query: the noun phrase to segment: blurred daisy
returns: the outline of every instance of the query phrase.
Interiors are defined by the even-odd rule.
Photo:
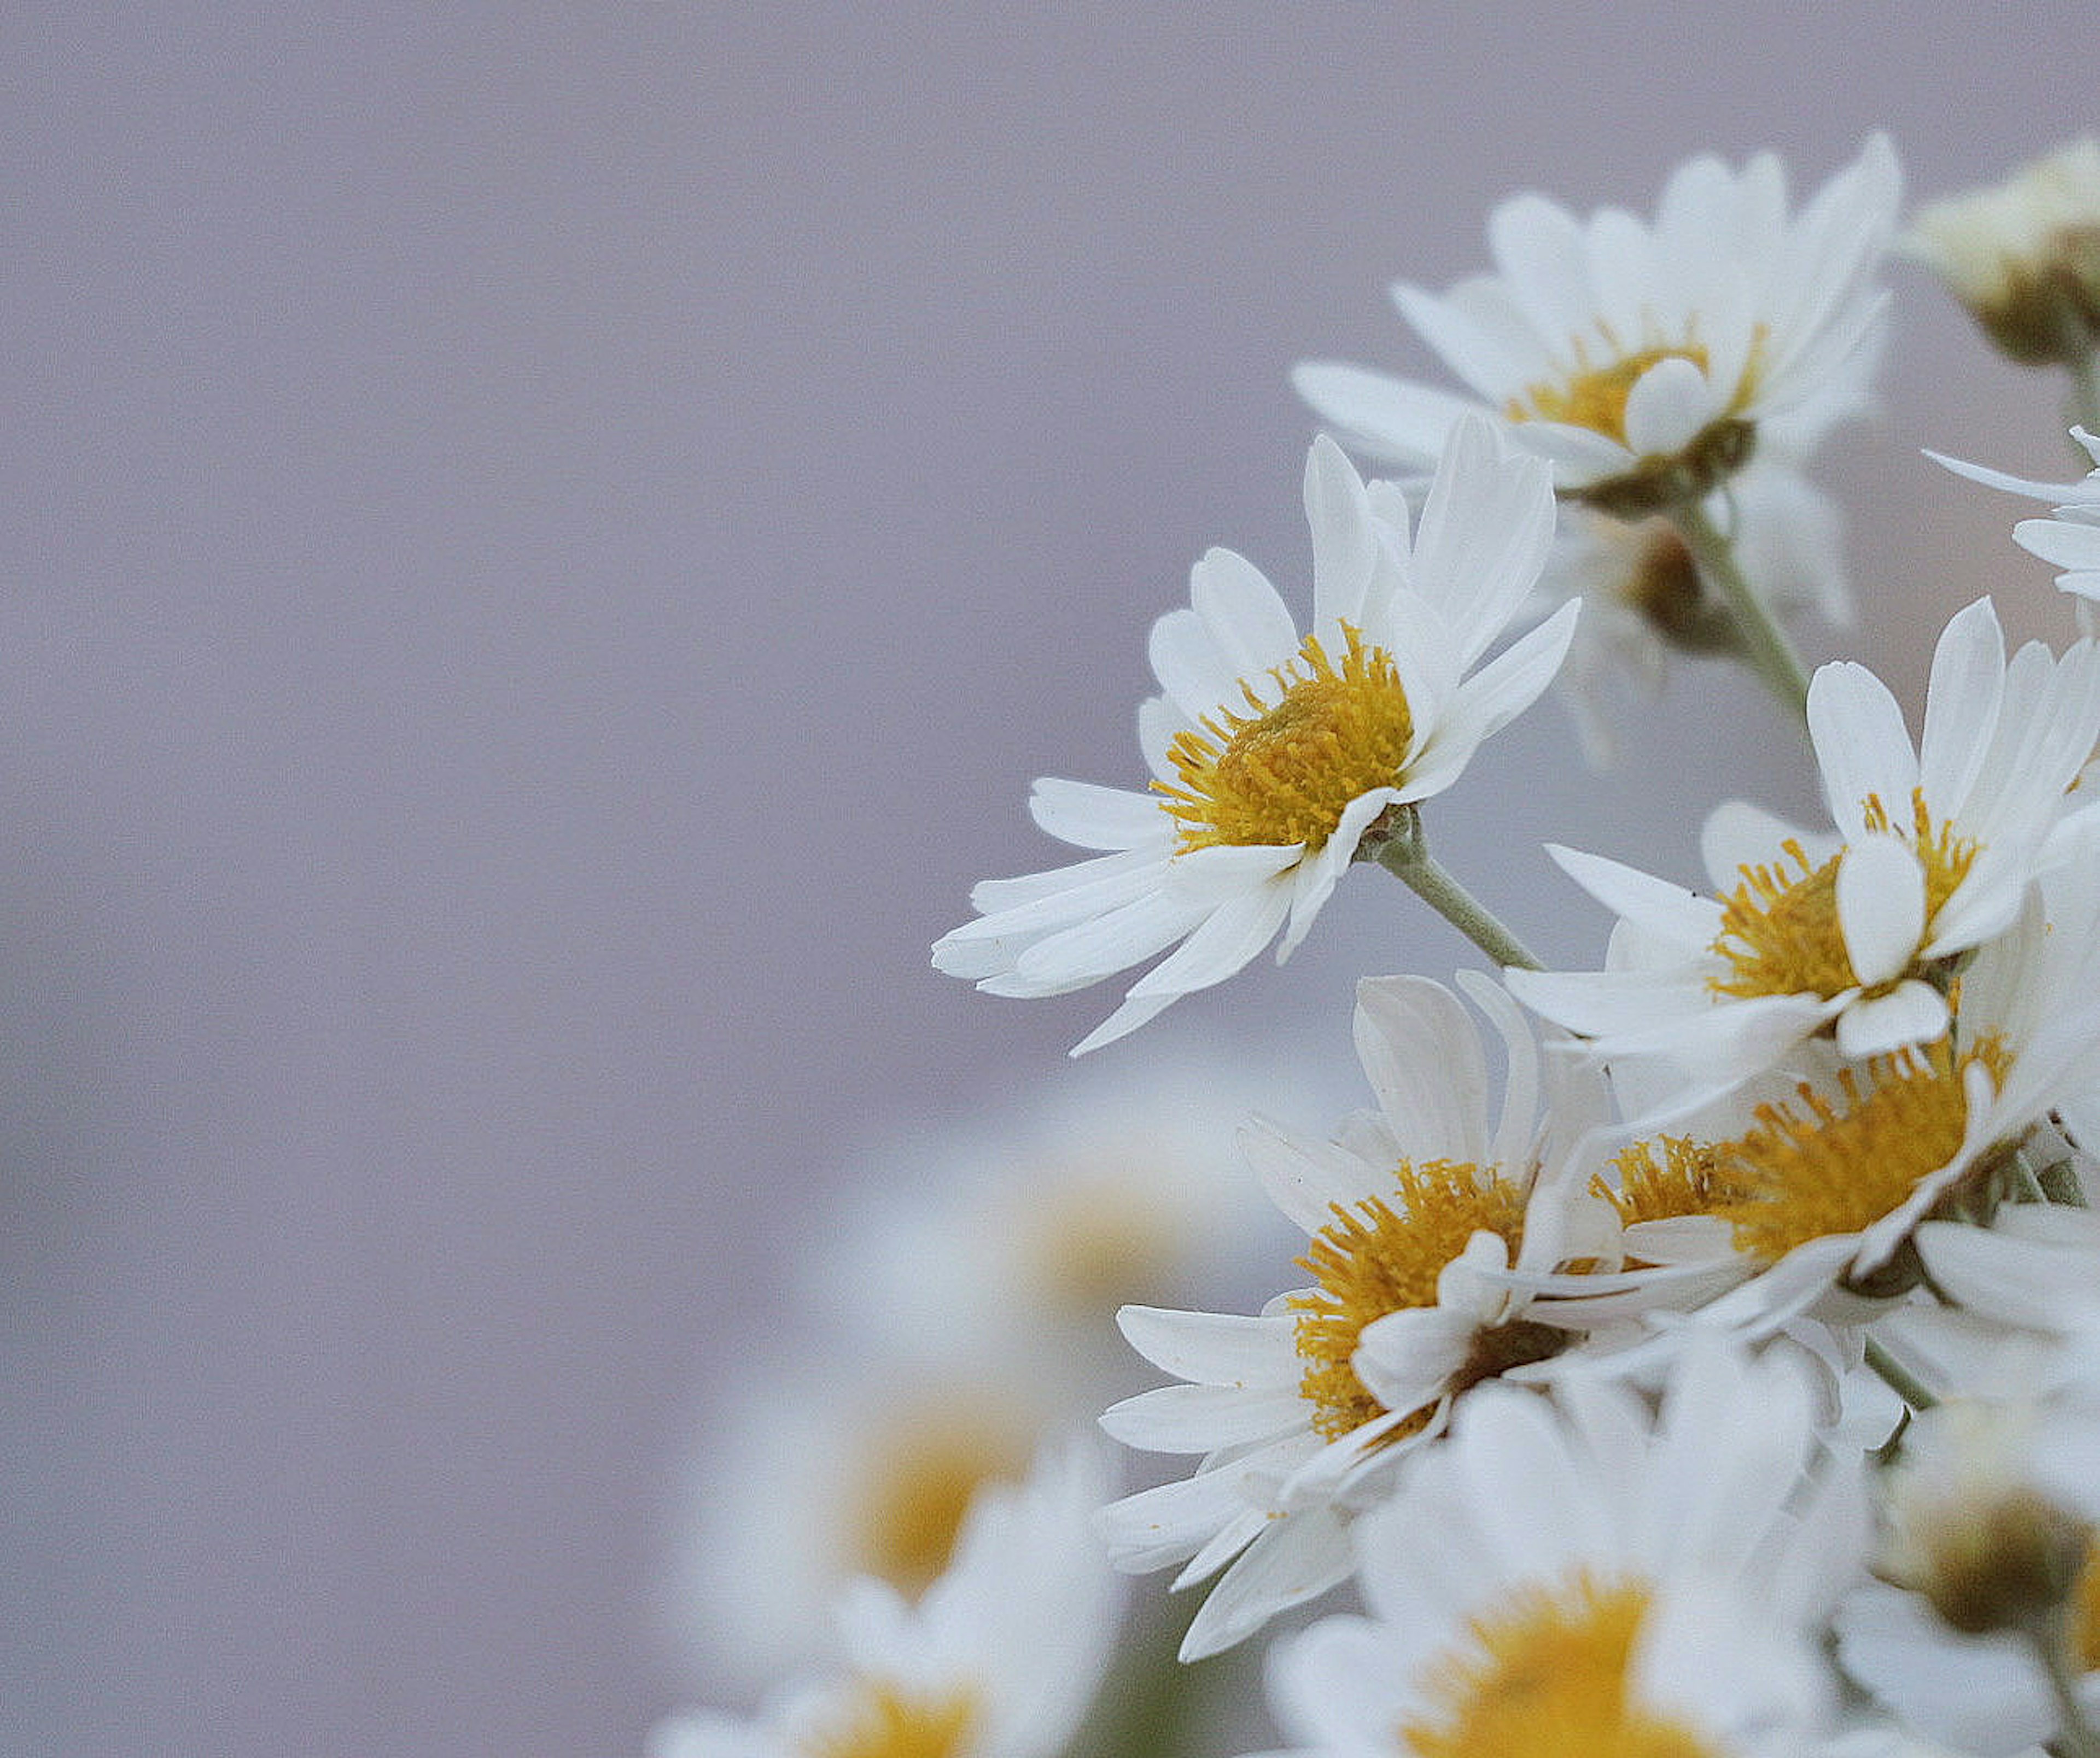
[[[2089,1722],[2100,1721],[2100,1417],[2090,1405],[2015,1395],[1957,1399],[1923,1412],[1909,1428],[1889,1486],[1890,1540],[1877,1568],[1885,1580],[1862,1584],[1838,1613],[1839,1658],[1846,1670],[1921,1734],[1992,1758],[2060,1738],[2063,1721],[2037,1646],[2059,1647],[2070,1686]]]
[[[1485,666],[1479,665],[1538,578],[1555,522],[1547,473],[1535,461],[1507,452],[1484,421],[1457,430],[1411,536],[1405,500],[1387,484],[1367,488],[1331,441],[1316,440],[1308,461],[1304,493],[1314,555],[1314,615],[1304,637],[1270,583],[1236,553],[1213,549],[1193,571],[1190,606],[1162,618],[1151,633],[1151,662],[1164,693],[1140,710],[1140,740],[1155,778],[1148,794],[1049,779],[1037,782],[1030,808],[1039,826],[1066,842],[1106,853],[1070,867],[977,885],[971,899],[981,916],[935,944],[933,963],[992,994],[1044,997],[1087,986],[1175,947],[1074,1054],[1123,1037],[1179,998],[1232,976],[1281,932],[1280,958],[1301,941],[1370,829],[1388,811],[1436,795],[1454,784],[1481,743],[1544,691],[1567,648],[1576,612],[1570,605]]]
[[[1806,1037],[1829,1033],[1847,1059],[1883,1055],[1941,1037],[1949,1020],[1947,992],[1959,960],[2011,926],[2067,817],[2069,789],[2100,736],[2100,647],[2081,641],[2060,660],[2032,642],[2007,662],[1996,616],[1987,598],[1955,615],[1937,645],[1921,744],[1913,747],[1894,696],[1861,665],[1840,662],[1818,669],[1808,697],[1810,731],[1836,835],[1798,831],[1745,805],[1723,806],[1708,821],[1703,851],[1717,897],[1705,897],[1597,856],[1551,850],[1568,875],[1621,918],[1612,969],[1591,972],[1510,972],[1511,990],[1545,1017],[1592,1040],[1599,1055],[1665,1055],[1694,1076],[1731,1082],[1771,1067]]]
[[[1599,769],[1616,761],[1615,697],[1626,685],[1651,698],[1660,695],[1670,656],[1723,657],[1740,652],[1738,627],[1725,605],[1703,580],[1692,552],[1672,522],[1663,516],[1625,521],[1577,506],[1564,518],[1534,604],[1542,615],[1570,597],[1585,606],[1555,690],[1570,708],[1589,763]],[[1797,471],[1759,458],[1712,499],[1714,522],[1732,537],[1736,560],[1776,615],[1785,621],[1811,608],[1834,626],[1849,625],[1851,612],[1838,511],[1833,502]]]
[[[1454,1401],[1487,1379],[1542,1371],[1573,1339],[1551,1323],[1551,1302],[1506,1284],[1497,1273],[1612,1259],[1615,1224],[1609,1206],[1560,1164],[1601,1108],[1601,1081],[1564,1064],[1575,1084],[1550,1078],[1520,1015],[1485,980],[1468,986],[1505,1038],[1509,1084],[1499,1121],[1489,1126],[1485,1057],[1477,1029],[1454,994],[1425,978],[1392,977],[1361,983],[1355,1033],[1379,1108],[1352,1119],[1331,1143],[1257,1125],[1246,1135],[1247,1156],[1275,1201],[1310,1237],[1302,1264],[1317,1280],[1251,1316],[1130,1306],[1121,1315],[1125,1334],[1141,1355],[1182,1381],[1123,1402],[1102,1417],[1108,1432],[1135,1447],[1205,1456],[1193,1478],[1135,1494],[1107,1509],[1101,1522],[1118,1566],[1136,1572],[1185,1562],[1177,1588],[1225,1571],[1189,1628],[1183,1657],[1193,1659],[1238,1642],[1276,1613],[1338,1584],[1351,1567],[1346,1527],[1355,1511],[1389,1493],[1399,1461],[1444,1428]]]
[[[1901,179],[1891,148],[1878,135],[1797,215],[1789,216],[1780,161],[1764,153],[1736,173],[1711,156],[1691,160],[1670,176],[1652,224],[1615,208],[1581,219],[1540,195],[1519,195],[1498,206],[1488,227],[1497,272],[1463,281],[1440,297],[1405,283],[1394,289],[1403,316],[1472,393],[1470,398],[1335,363],[1304,363],[1295,372],[1296,388],[1323,420],[1373,458],[1420,470],[1440,453],[1461,412],[1483,403],[1553,466],[1556,488],[1617,514],[1635,517],[1704,496],[1741,467],[1762,438],[1776,439],[1796,456],[1863,404],[1886,299],[1875,276],[1896,224]]]
[[[1271,1289],[1295,1233],[1238,1167],[1237,1135],[1255,1091],[1316,1116],[1327,1108],[1285,1055],[1252,1062],[1193,1055],[1142,1073],[1084,1064],[968,1122],[919,1130],[860,1157],[848,1170],[845,1202],[807,1229],[814,1236],[779,1278],[788,1296],[768,1317],[769,1346],[726,1365],[676,1491],[660,1615],[670,1659],[712,1690],[757,1687],[811,1659],[827,1607],[849,1578],[871,1574],[911,1597],[946,1568],[964,1511],[985,1483],[1017,1481],[1047,1436],[1083,1424],[1145,1382],[1113,1320],[1131,1300],[1207,1306],[1257,1300]]]
[[[1659,1417],[1627,1387],[1578,1375],[1555,1384],[1551,1401],[1513,1388],[1488,1386],[1459,1411],[1448,1443],[1422,1459],[1401,1497],[1361,1522],[1360,1584],[1371,1615],[1330,1619],[1280,1644],[1270,1671],[1277,1719],[1299,1752],[1343,1758],[1378,1751],[1429,1758],[1497,1753],[1793,1758],[1822,1749],[1836,1694],[1815,1645],[1829,1609],[1858,1576],[1866,1532],[1864,1489],[1858,1467],[1821,1452],[1812,1388],[1792,1356],[1751,1360],[1712,1350],[1682,1362],[1666,1387]]]
[[[2019,478],[1932,452],[1926,454],[1953,471],[1985,484],[2054,504],[2051,517],[2020,521],[2014,527],[2014,539],[2033,555],[2062,570],[2055,581],[2059,588],[2087,602],[2100,605],[2100,439],[2081,427],[2073,427],[2071,435],[2094,461],[2095,468],[2082,478],[2069,483],[2055,484]]]
[[[651,1758],[1049,1758],[1065,1746],[1093,1699],[1116,1633],[1116,1585],[1088,1527],[1105,1488],[1099,1458],[1091,1448],[1074,1445],[1046,1454],[1022,1487],[989,1489],[972,1505],[949,1566],[915,1602],[873,1579],[853,1583],[840,1601],[837,1620],[845,1663],[834,1675],[787,1693],[752,1721],[703,1713],[673,1717],[658,1726],[648,1743]]]
[[[2004,353],[2023,363],[2084,366],[2100,341],[2100,143],[2087,136],[2025,167],[2003,184],[1926,205],[1917,214],[1907,242],[1912,253],[1931,267]]]

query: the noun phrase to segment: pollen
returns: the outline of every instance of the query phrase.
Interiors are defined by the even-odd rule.
[[[885,1681],[862,1680],[857,1697],[832,1727],[808,1737],[805,1748],[809,1758],[952,1758],[968,1734],[976,1705],[966,1692],[929,1696],[912,1694]]]
[[[1600,1585],[1583,1572],[1562,1588],[1520,1589],[1506,1610],[1472,1619],[1467,1645],[1434,1662],[1423,1684],[1437,1711],[1433,1718],[1405,1723],[1399,1731],[1401,1746],[1414,1758],[1533,1758],[1549,1751],[1559,1758],[1720,1758],[1715,1749],[1687,1724],[1638,1702],[1630,1680],[1635,1646],[1651,1606],[1650,1591],[1635,1582]]]
[[[1843,1103],[1837,1104],[1805,1083],[1798,1088],[1798,1105],[1761,1104],[1756,1126],[1727,1150],[1740,1196],[1719,1204],[1714,1211],[1731,1224],[1737,1250],[1767,1265],[1812,1238],[1858,1233],[1900,1206],[1921,1180],[1948,1164],[1961,1148],[1967,1115],[1965,1081],[1967,1068],[1980,1062],[2000,1084],[2011,1061],[2001,1035],[1993,1033],[1958,1055],[1948,1038],[1868,1060],[1864,1082],[1858,1069],[1846,1068],[1838,1076]]]
[[[1706,349],[1694,340],[1675,345],[1651,346],[1622,353],[1613,348],[1611,357],[1601,364],[1593,363],[1591,349],[1586,338],[1577,335],[1572,341],[1573,365],[1562,379],[1539,381],[1508,400],[1504,412],[1511,421],[1540,420],[1586,428],[1626,445],[1626,409],[1633,387],[1647,371],[1666,358],[1688,359],[1704,373],[1710,365]]]
[[[1718,1145],[1679,1136],[1665,1135],[1632,1144],[1612,1161],[1619,1177],[1616,1188],[1599,1176],[1593,1180],[1592,1189],[1614,1205],[1624,1225],[1713,1213],[1716,1205],[1738,1192]]]
[[[1785,859],[1770,866],[1743,866],[1736,889],[1723,899],[1721,930],[1709,949],[1728,964],[1730,974],[1710,980],[1713,994],[1739,998],[1813,993],[1828,1000],[1858,985],[1838,912],[1837,883],[1842,855],[1812,866],[1797,840],[1781,844]],[[1967,875],[1981,850],[1979,843],[1957,835],[1948,824],[1935,825],[1921,791],[1914,794],[1910,825],[1899,830],[1877,795],[1862,803],[1865,828],[1871,833],[1898,835],[1912,848],[1923,869],[1926,922],[1930,923]]]
[[[1365,792],[1401,782],[1413,753],[1415,723],[1394,661],[1384,649],[1367,645],[1360,629],[1343,623],[1343,651],[1337,665],[1317,637],[1308,635],[1297,657],[1268,674],[1282,695],[1272,702],[1251,682],[1242,683],[1246,712],[1228,706],[1176,736],[1167,753],[1179,774],[1178,784],[1154,781],[1167,813],[1179,823],[1182,853],[1213,845],[1322,846],[1337,829],[1347,805]]]
[[[1307,1362],[1300,1392],[1316,1408],[1312,1427],[1326,1439],[1336,1439],[1386,1412],[1360,1381],[1350,1363],[1364,1327],[1390,1312],[1436,1306],[1438,1276],[1480,1230],[1503,1238],[1513,1259],[1521,1243],[1524,1197],[1518,1186],[1469,1163],[1440,1161],[1401,1162],[1396,1170],[1396,1202],[1372,1196],[1347,1209],[1335,1205],[1334,1220],[1316,1233],[1299,1266],[1317,1278],[1320,1287],[1292,1298],[1297,1354]],[[1427,1411],[1420,1421],[1395,1431],[1395,1439],[1427,1424]]]

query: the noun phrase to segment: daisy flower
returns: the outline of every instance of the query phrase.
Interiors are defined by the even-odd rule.
[[[651,1758],[1049,1758],[1065,1745],[1096,1694],[1116,1631],[1118,1592],[1087,1526],[1105,1491],[1100,1459],[1092,1449],[1074,1445],[1046,1453],[1023,1486],[989,1490],[973,1505],[949,1568],[915,1603],[872,1579],[854,1583],[840,1599],[837,1621],[845,1664],[834,1675],[789,1691],[750,1721],[704,1713],[676,1716],[659,1725],[648,1743]]]
[[[1534,604],[1541,615],[1572,597],[1585,606],[1555,689],[1574,718],[1587,761],[1599,769],[1616,761],[1617,742],[1611,724],[1613,698],[1626,685],[1652,698],[1660,695],[1670,656],[1720,657],[1740,651],[1739,628],[1729,609],[1704,580],[1686,540],[1667,517],[1618,519],[1577,505],[1564,518]],[[1714,522],[1731,535],[1736,561],[1774,614],[1784,619],[1810,608],[1836,626],[1849,624],[1851,615],[1838,511],[1833,502],[1796,469],[1760,456],[1712,499]]]
[[[1571,877],[1620,916],[1612,967],[1599,972],[1510,972],[1511,992],[1542,1016],[1592,1040],[1599,1055],[1665,1055],[1693,1076],[1729,1082],[1773,1066],[1811,1034],[1829,1033],[1847,1059],[1889,1054],[1942,1036],[1949,1020],[1947,992],[1960,959],[2012,925],[2037,873],[2058,856],[2069,789],[2100,736],[2100,647],[2080,641],[2059,661],[2037,641],[2007,660],[1996,615],[1986,598],[1955,615],[1937,645],[1921,743],[1913,747],[1894,696],[1861,665],[1840,662],[1818,669],[1807,698],[1810,731],[1836,835],[1800,831],[1740,803],[1718,809],[1705,827],[1704,853],[1715,895],[1705,897],[1602,857],[1559,848],[1550,851]]]
[[[1670,176],[1652,223],[1612,208],[1582,219],[1541,195],[1519,195],[1496,209],[1488,230],[1497,272],[1466,280],[1441,296],[1404,284],[1394,289],[1403,316],[1472,394],[1466,397],[1333,362],[1301,364],[1294,383],[1321,419],[1374,458],[1419,469],[1440,454],[1460,412],[1484,404],[1552,465],[1557,489],[1623,516],[1657,511],[1707,493],[1737,470],[1766,437],[1802,456],[1820,434],[1858,409],[1879,339],[1885,295],[1874,278],[1896,223],[1901,179],[1891,148],[1878,134],[1796,215],[1789,215],[1780,161],[1763,153],[1736,172],[1711,156],[1692,159]]]
[[[1225,1177],[1251,1091],[1312,1086],[1288,1060],[1191,1055],[1142,1072],[1088,1063],[967,1121],[911,1130],[857,1157],[847,1169],[845,1202],[812,1218],[769,1327],[776,1346],[726,1363],[679,1477],[659,1605],[668,1656],[713,1688],[756,1689],[812,1660],[827,1606],[848,1579],[867,1573],[914,1597],[947,1566],[964,1511],[985,1483],[1018,1481],[1046,1436],[1070,1430],[1149,1381],[1110,1321],[1118,1306],[1140,1298],[1179,1306],[1231,1305],[1264,1297],[1295,1234],[1250,1179]],[[1303,1097],[1307,1115],[1326,1114],[1329,1079]]]
[[[2009,1397],[1956,1399],[1921,1413],[1904,1434],[1902,1456],[1889,1481],[1890,1540],[1877,1571],[1884,1580],[1860,1585],[1838,1615],[1838,1654],[1844,1668],[1919,1733],[1992,1758],[2060,1737],[2062,1716],[2036,1645],[2061,1646],[2061,1666],[2087,1721],[2100,1720],[2100,1415],[2091,1405],[2018,1394]]]
[[[2054,509],[2050,518],[2023,519],[2014,527],[2014,540],[2039,558],[2062,570],[2055,580],[2059,588],[2089,603],[2100,604],[2100,439],[2082,427],[2073,427],[2071,435],[2093,460],[2095,468],[2075,482],[2057,484],[2023,478],[1932,452],[1926,454],[1952,470],[1982,483],[2052,503]]]
[[[2100,825],[2083,824],[2013,929],[1979,950],[1964,972],[1949,1031],[1930,1043],[1850,1064],[1826,1043],[1802,1046],[1815,1077],[1800,1082],[1792,1099],[1758,1104],[1756,1125],[1737,1139],[1708,1144],[1695,1165],[1696,1196],[1678,1205],[1664,1258],[1678,1267],[1733,1260],[1754,1271],[1750,1279],[1699,1310],[1700,1324],[1767,1337],[1805,1313],[1841,1325],[1872,1317],[1879,1302],[1916,1284],[1916,1266],[1898,1254],[1926,1219],[1960,1206],[1988,1214],[2012,1182],[2011,1157],[2067,1096],[2089,1094],[2100,1073]]]
[[[1275,588],[1238,554],[1214,549],[1193,571],[1190,606],[1160,619],[1150,637],[1151,662],[1163,692],[1140,711],[1140,741],[1155,779],[1146,794],[1052,779],[1036,783],[1030,809],[1048,833],[1101,854],[1070,867],[978,884],[971,897],[980,919],[947,934],[933,949],[935,967],[998,994],[1045,997],[1088,985],[1175,947],[1074,1054],[1121,1038],[1184,995],[1232,976],[1281,932],[1280,958],[1301,941],[1374,822],[1452,786],[1482,742],[1542,693],[1566,650],[1576,613],[1571,605],[1485,666],[1478,664],[1536,580],[1551,539],[1555,510],[1544,468],[1506,450],[1485,422],[1458,430],[1412,533],[1404,496],[1384,484],[1367,488],[1331,441],[1315,441],[1306,467],[1305,500],[1314,553],[1314,618],[1302,637]]]
[[[2087,136],[2025,167],[2001,185],[1930,204],[1919,210],[1907,242],[1912,253],[1932,268],[2005,355],[2023,363],[2085,366],[2100,340],[2100,142]]]
[[[1548,1399],[1508,1387],[1486,1386],[1458,1412],[1449,1440],[1413,1472],[1405,1496],[1361,1522],[1359,1580],[1370,1615],[1329,1619],[1278,1646],[1271,1668],[1271,1698],[1286,1735],[1306,1758],[1554,1753],[1557,1758],[1748,1758],[1817,1752],[1835,1707],[1833,1684],[1814,1646],[1829,1609],[1856,1576],[1864,1547],[1866,1505],[1860,1464],[1821,1453],[1811,1383],[1790,1355],[1753,1360],[1715,1349],[1688,1356],[1667,1382],[1659,1415],[1628,1387],[1581,1375],[1555,1383]]]
[[[1238,1642],[1275,1613],[1339,1583],[1351,1567],[1346,1529],[1355,1512],[1389,1492],[1398,1462],[1443,1430],[1454,1402],[1490,1377],[1540,1372],[1573,1339],[1552,1323],[1552,1303],[1503,1284],[1497,1271],[1553,1270],[1574,1261],[1612,1259],[1610,1207],[1561,1166],[1569,1145],[1595,1121],[1603,1088],[1592,1071],[1543,1064],[1520,1014],[1484,980],[1467,986],[1505,1038],[1509,1086],[1499,1121],[1488,1122],[1486,1063],[1478,1030],[1454,994],[1427,979],[1402,976],[1362,982],[1355,1021],[1358,1049],[1379,1105],[1323,1143],[1258,1124],[1245,1137],[1249,1161],[1276,1201],[1310,1238],[1303,1266],[1317,1284],[1278,1298],[1256,1317],[1128,1306],[1119,1320],[1133,1347],[1181,1382],[1126,1399],[1102,1417],[1108,1432],[1135,1447],[1205,1456],[1194,1476],[1130,1496],[1105,1511],[1101,1523],[1118,1566],[1136,1572],[1185,1562],[1178,1588],[1224,1571],[1188,1632],[1183,1657],[1193,1659]]]

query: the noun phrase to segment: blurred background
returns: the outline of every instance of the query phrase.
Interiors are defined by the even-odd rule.
[[[1399,275],[1438,286],[1484,266],[1486,211],[1515,187],[1644,209],[1680,157],[1779,148],[1808,189],[1888,128],[1920,198],[1970,187],[2093,125],[2089,7],[1504,8],[1326,0],[1189,7],[217,5],[11,7],[0,43],[6,418],[0,426],[0,1751],[60,1754],[623,1755],[698,1684],[661,1628],[661,1580],[708,1390],[757,1347],[863,1149],[1074,1077],[1062,1054],[1115,997],[1002,1003],[929,971],[927,944],[964,917],[970,882],[1059,861],[1021,809],[1037,773],[1133,783],[1145,632],[1209,544],[1239,548],[1295,595],[1308,579],[1297,483],[1311,427],[1285,376],[1306,355],[1427,372],[1383,291]],[[2065,478],[2054,383],[1995,360],[1922,273],[1903,267],[1882,416],[1827,452],[1821,476],[1850,505],[1860,624],[1843,642],[1915,701],[1939,622],[1985,588],[2024,632],[2070,632],[2045,570],[2012,548],[2010,502],[1935,473],[1919,446]],[[1550,699],[1497,743],[1431,820],[1438,852],[1554,959],[1595,961],[1604,926],[1537,852],[1553,837],[1691,879],[1698,817],[1728,793],[1806,808],[1794,750],[1747,685],[1695,672],[1628,725],[1626,769],[1592,778]],[[1348,985],[1365,970],[1450,971],[1462,947],[1381,875],[1357,875],[1289,967],[1267,963],[1105,1054],[1125,1063],[1218,1038],[1243,1060],[1248,1107],[1290,1110],[1287,1070],[1310,1060],[1352,1095]]]

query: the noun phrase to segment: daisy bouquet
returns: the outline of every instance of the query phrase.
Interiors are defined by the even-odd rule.
[[[933,963],[998,996],[1047,997],[1141,972],[1076,1049],[1145,1068],[1140,1029],[1177,1000],[1300,945],[1355,867],[1383,866],[1479,949],[1471,969],[1365,975],[1353,1014],[1364,1106],[1313,1129],[1251,1114],[1187,1191],[1141,1157],[1118,1161],[1083,1204],[1096,1262],[1161,1280],[1112,1298],[1137,1382],[1112,1389],[1088,1346],[1012,1334],[1025,1243],[1062,1200],[1039,1174],[995,1224],[1002,1298],[934,1349],[862,1336],[864,1351],[940,1355],[965,1391],[903,1426],[939,1491],[876,1520],[917,1574],[834,1559],[836,1641],[752,1717],[682,1716],[659,1730],[657,1751],[832,1758],[1006,1758],[1202,1750],[1191,1706],[1246,1677],[1216,1656],[1259,1654],[1285,1748],[1340,1755],[2100,1754],[2100,808],[2091,776],[2100,734],[2100,148],[2084,141],[1992,190],[1905,214],[1895,150],[1878,136],[1802,201],[1772,156],[1679,166],[1648,214],[1515,196],[1489,218],[1490,271],[1445,290],[1395,289],[1437,382],[1321,361],[1295,376],[1320,425],[1303,474],[1311,593],[1302,606],[1236,552],[1211,549],[1152,632],[1136,786],[1039,780],[1030,809],[1079,859],[981,884]],[[1848,607],[1839,514],[1813,475],[1818,447],[1872,398],[1897,251],[1927,262],[2012,359],[2064,374],[2081,478],[2054,485],[1948,456],[1950,470],[2045,506],[2010,535],[2060,573],[2081,634],[2010,649],[1988,597],[1945,624],[1917,716],[1862,664],[1801,659],[1803,619],[1842,628]],[[1744,800],[1714,804],[1695,875],[1648,873],[1596,847],[1549,850],[1605,945],[1596,969],[1548,970],[1432,851],[1493,737],[1557,684],[1595,760],[1612,754],[1612,689],[1689,663],[1745,666],[1798,734],[1822,813],[1798,824]],[[1289,1240],[1236,1302],[1183,1298],[1157,1244],[1227,1190],[1259,1202]],[[1117,1573],[1174,1588],[1122,1613]],[[1259,1255],[1244,1216],[1229,1227],[1241,1277]],[[1096,1337],[1110,1324],[1110,1277],[1094,1279]],[[873,1258],[833,1277],[883,1286]]]

